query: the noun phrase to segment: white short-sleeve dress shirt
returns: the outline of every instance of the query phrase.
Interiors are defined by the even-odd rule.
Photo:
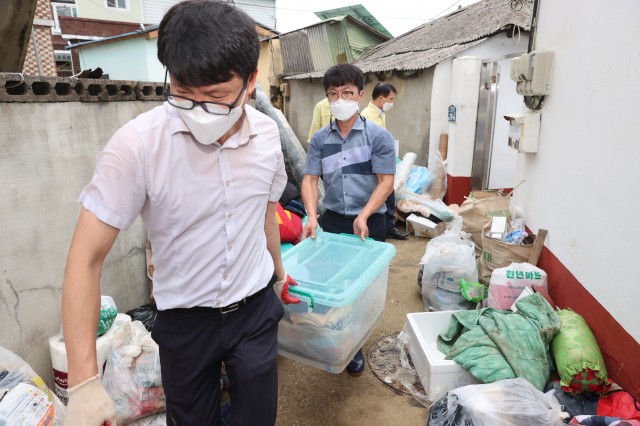
[[[154,278],[154,296],[158,309],[187,308],[196,306],[221,307],[234,303],[266,286],[274,271],[273,261],[267,249],[264,226],[267,203],[278,201],[286,184],[286,176],[278,129],[274,121],[250,106],[246,106],[242,128],[223,144],[202,145],[194,139],[175,108],[166,103],[137,117],[118,130],[98,157],[93,178],[80,195],[79,202],[104,222],[119,229],[128,229],[140,213],[153,248]]]

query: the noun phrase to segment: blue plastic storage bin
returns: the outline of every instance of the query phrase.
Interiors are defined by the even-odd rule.
[[[295,305],[284,305],[285,315],[279,325],[278,344],[280,354],[332,373],[340,373],[366,341],[381,318],[385,304],[389,264],[396,251],[393,245],[370,240],[362,241],[359,237],[319,232],[314,240],[309,237],[282,255],[285,269],[300,285],[290,288],[291,293],[301,299],[302,303]]]

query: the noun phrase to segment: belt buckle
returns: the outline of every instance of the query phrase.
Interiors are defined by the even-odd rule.
[[[225,314],[238,310],[240,306],[240,302],[236,302],[236,303],[230,305],[226,307],[220,308],[221,312],[221,314]]]

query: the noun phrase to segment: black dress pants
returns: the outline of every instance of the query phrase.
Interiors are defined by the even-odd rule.
[[[319,219],[319,223],[324,232],[353,234],[353,223],[355,219],[355,216],[346,216],[331,210],[326,210]],[[377,241],[384,242],[386,236],[385,215],[382,213],[378,213],[370,216],[367,221],[367,225],[369,230],[369,237]]]
[[[237,310],[222,314],[219,309],[207,308],[174,309],[159,311],[151,336],[159,344],[162,381],[167,401],[167,426],[217,426],[221,424],[220,401],[220,362],[224,362],[229,380],[229,392],[232,404],[231,425],[259,425],[271,426],[275,424],[277,409],[278,377],[277,370],[277,326],[284,313],[281,303],[273,290],[270,288],[261,295],[251,300]]]

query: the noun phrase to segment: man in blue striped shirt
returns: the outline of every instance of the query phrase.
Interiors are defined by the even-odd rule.
[[[339,64],[329,69],[325,74],[323,82],[333,119],[328,125],[315,132],[309,144],[301,191],[304,203],[308,213],[308,221],[303,230],[302,238],[309,236],[315,239],[315,231],[319,223],[325,232],[355,234],[363,239],[370,237],[378,241],[385,241],[386,232],[385,221],[385,201],[393,189],[395,169],[395,149],[392,135],[384,128],[366,119],[359,114],[359,103],[364,97],[364,75],[358,67],[350,64]],[[364,369],[364,358],[361,349],[346,369],[351,376],[360,376]],[[322,176],[325,193],[324,202],[325,211],[321,217],[317,218],[318,178]]]

